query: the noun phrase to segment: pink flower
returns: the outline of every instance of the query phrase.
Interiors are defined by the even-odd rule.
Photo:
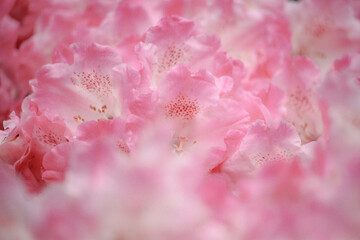
[[[359,207],[360,78],[359,5],[355,0],[304,0],[300,1],[274,0],[158,0],[154,1],[134,0],[70,0],[66,1],[50,0],[5,0],[0,3],[0,121],[4,121],[0,133],[0,239],[78,240],[99,239],[251,240],[272,239],[358,239],[360,226]]]
[[[349,3],[344,4],[344,2],[338,0],[326,1],[322,0],[318,1],[306,0],[296,4],[289,4],[289,20],[292,25],[293,33],[292,41],[294,45],[294,51],[299,55],[308,56],[316,62],[324,74],[330,68],[334,60],[347,53],[359,50],[359,42],[360,38],[359,25],[355,10]]]
[[[145,67],[144,70],[147,78],[151,80],[153,85],[156,86],[161,79],[171,68],[180,64],[184,64],[190,66],[195,70],[201,68],[201,63],[203,63],[216,52],[219,47],[219,41],[217,37],[209,34],[202,33],[197,33],[194,27],[194,22],[175,16],[162,18],[158,24],[147,31],[145,38],[145,44],[140,43],[138,47],[138,53]]]
[[[297,57],[288,61],[288,65],[276,75],[275,80],[279,86],[284,90],[286,95],[283,104],[286,104],[286,111],[284,114],[285,119],[292,123],[296,128],[303,144],[317,139],[322,135],[324,126],[323,125],[320,103],[316,95],[316,90],[320,85],[320,72],[312,62],[303,57]]]
[[[34,93],[31,98],[39,107],[39,111],[46,111],[62,118],[68,127],[74,132],[77,125],[86,121],[100,119],[113,119],[114,117],[121,116],[121,112],[124,107],[121,100],[120,84],[118,80],[114,78],[112,68],[121,63],[120,57],[113,48],[97,45],[87,46],[83,44],[73,44],[74,58],[74,62],[71,66],[66,63],[59,63],[45,66],[38,72],[37,79],[32,82]]]
[[[241,142],[237,151],[236,152],[232,151],[232,155],[228,156],[228,160],[222,164],[221,169],[231,177],[236,179],[240,177],[243,172],[250,172],[262,167],[262,166],[270,163],[279,161],[282,162],[288,162],[299,157],[301,153],[300,144],[300,139],[294,127],[283,121],[276,120],[268,123],[258,120],[250,126],[246,134],[242,139],[240,137]]]

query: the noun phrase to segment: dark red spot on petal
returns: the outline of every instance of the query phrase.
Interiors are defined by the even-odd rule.
[[[200,109],[199,105],[196,99],[190,99],[188,96],[184,95],[178,95],[176,98],[164,106],[166,116],[173,118],[181,118],[185,120],[190,120],[192,119],[199,113]]]

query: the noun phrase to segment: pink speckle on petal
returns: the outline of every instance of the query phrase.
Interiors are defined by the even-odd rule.
[[[264,154],[260,153],[252,154],[248,157],[250,157],[250,161],[254,163],[257,166],[261,166],[267,163],[277,161],[288,161],[292,159],[295,155],[285,150],[281,150],[271,153]]]
[[[126,143],[121,142],[117,144],[119,145],[118,146],[121,151],[128,154],[131,152],[130,149]]]
[[[312,109],[312,107],[308,97],[304,92],[299,89],[298,89],[293,93],[292,93],[289,95],[290,99],[289,98],[290,104],[291,104],[300,111],[308,111]]]
[[[17,239],[52,240],[266,240],[324,240],[359,240],[360,230],[360,0],[0,0],[0,240]]]
[[[101,74],[94,70],[92,70],[92,71],[88,73],[84,72],[79,73],[75,72],[73,73],[73,77],[71,77],[71,81],[74,85],[78,86],[95,95],[99,97],[103,97],[109,94],[111,94],[112,85],[109,74]]]
[[[40,128],[36,129],[36,133],[38,140],[53,147],[61,143],[67,142],[66,141],[66,139],[64,137],[57,134],[53,131],[52,130],[48,130],[44,131],[43,129]]]
[[[197,100],[190,99],[188,96],[184,95],[178,95],[175,99],[171,101],[167,104],[164,107],[166,115],[167,116],[171,118],[180,118],[186,120],[190,120],[194,118],[199,112],[200,111],[200,107]]]
[[[171,45],[166,48],[162,53],[159,53],[158,66],[157,68],[158,74],[165,72],[172,67],[177,65],[186,61],[186,53],[184,48],[179,46]]]

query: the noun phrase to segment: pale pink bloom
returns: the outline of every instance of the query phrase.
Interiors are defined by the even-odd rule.
[[[89,46],[77,43],[73,45],[74,61],[72,65],[65,63],[59,63],[46,65],[38,72],[36,81],[31,82],[35,93],[29,97],[39,106],[39,111],[49,112],[54,115],[64,120],[65,124],[70,128],[72,132],[75,132],[77,125],[85,121],[101,119],[112,119],[115,117],[120,117],[125,108],[121,94],[121,84],[120,79],[115,77],[112,68],[121,63],[121,59],[117,52],[110,47],[93,44]]]
[[[249,127],[246,134],[242,139],[239,148],[222,166],[223,171],[229,172],[230,176],[235,177],[242,172],[247,172],[252,171],[274,161],[283,161],[287,162],[292,160],[298,156],[301,152],[300,146],[301,142],[295,128],[290,124],[282,120],[272,120],[271,122],[265,123],[264,121],[258,120]]]
[[[64,44],[69,45],[74,42],[83,41],[87,41],[85,33],[82,38],[75,30],[79,31],[90,27],[99,25],[102,20],[115,3],[114,1],[90,1],[85,0],[69,1],[40,1],[19,1],[23,7],[20,7],[19,17],[27,16],[22,21],[23,29],[19,29],[23,32],[29,32],[25,39],[19,39],[19,53],[17,59],[18,67],[16,73],[17,80],[23,83],[28,89],[28,81],[34,78],[37,70],[43,65],[50,62],[53,54],[53,50]],[[23,11],[28,12],[27,14],[22,13]],[[56,51],[54,54],[58,54]]]
[[[145,35],[145,43],[140,43],[137,47],[137,51],[140,59],[144,67],[144,71],[145,77],[149,79],[154,87],[156,87],[161,79],[171,68],[180,64],[184,64],[190,67],[193,71],[202,69],[204,64],[215,54],[220,45],[219,39],[214,35],[203,33],[199,33],[194,27],[194,22],[182,18],[177,16],[163,17],[157,25],[150,28]]]
[[[95,40],[100,43],[105,44],[112,45],[116,45],[130,38],[137,37],[139,38],[138,41],[140,41],[140,36],[142,36],[145,32],[152,24],[148,14],[141,4],[139,4],[134,1],[125,0],[118,3],[114,10],[108,13],[99,26],[93,29],[95,36]],[[134,49],[127,49],[128,51]]]
[[[98,141],[100,139],[111,139],[111,149],[115,149],[124,154],[130,154],[133,149],[134,151],[136,137],[132,131],[127,127],[125,122],[118,118],[113,119],[115,120],[108,121],[110,120],[89,121],[80,125],[77,131],[75,142],[71,142],[57,146],[52,149],[43,157],[43,166],[44,170],[41,178],[47,182],[59,181],[63,181],[67,170],[69,166],[69,159],[71,159],[71,155],[76,147],[82,144],[91,144]]]
[[[44,184],[41,174],[44,170],[42,162],[45,154],[59,144],[67,142],[71,137],[63,122],[57,118],[51,118],[53,117],[38,114],[36,106],[27,98],[23,105],[23,111],[20,119],[16,116],[14,112],[10,115],[11,119],[4,122],[4,126],[5,130],[1,132],[0,136],[1,136],[0,148],[1,152],[0,157],[1,161],[13,167],[15,171],[25,183],[31,192],[38,192]]]
[[[252,79],[257,78],[271,78],[282,65],[286,57],[291,53],[291,45],[289,27],[283,11],[283,1],[252,1],[243,3],[243,5],[250,4],[247,8],[237,6],[240,2],[232,1],[234,4],[231,11],[235,13],[236,18],[232,21],[225,22],[225,24],[220,25],[216,31],[222,42],[222,47],[230,56],[243,62],[247,69],[247,77]],[[244,11],[240,11],[241,7]]]
[[[28,143],[27,147],[21,158],[14,163],[15,170],[20,174],[31,191],[38,191],[44,184],[42,177],[42,174],[44,170],[43,162],[43,158],[46,153],[59,144],[69,141],[65,136],[66,127],[59,119],[49,119],[43,116],[37,116],[27,120],[23,125],[22,130],[23,137],[25,138]]]
[[[284,0],[195,0],[122,0],[69,0],[5,1],[0,3],[0,48],[0,120],[12,111],[0,134],[0,239],[78,240],[115,239],[193,240],[276,239],[342,239],[357,240],[359,233],[359,144],[360,139],[359,94],[360,79],[359,34],[359,10],[354,0],[306,0],[290,3]]]
[[[65,38],[55,46],[53,54],[53,61],[57,62],[61,61],[62,58],[69,59],[69,52],[71,52],[70,44],[73,42],[82,42],[90,44],[95,42],[99,44],[112,46],[117,48],[122,57],[123,61],[130,64],[133,68],[140,69],[139,64],[134,49],[137,44],[144,39],[144,33],[151,25],[151,21],[149,18],[148,14],[141,4],[136,3],[133,1],[124,1],[118,2],[110,0],[111,1],[96,1],[89,5],[86,10],[81,15],[83,23],[66,29],[72,30],[63,35],[68,36]],[[96,23],[92,22],[92,20],[97,18]],[[83,21],[83,17],[87,21]]]
[[[166,76],[159,83],[158,89],[160,101],[165,105],[166,114],[171,117],[187,120],[191,120],[196,116],[198,112],[202,111],[201,107],[203,106],[216,104],[219,98],[219,92],[215,84],[215,77],[206,71],[204,70],[192,74],[187,67],[181,65],[168,72]],[[184,104],[188,103],[192,108],[189,107],[189,111],[179,112],[183,109],[175,109],[175,103],[179,102],[179,107],[181,107],[181,101],[183,98],[177,98],[180,96],[184,96]]]
[[[320,105],[318,98],[316,95],[317,90],[320,85],[320,72],[313,62],[304,57],[295,57],[288,60],[284,67],[278,72],[274,78],[274,84],[275,84],[284,91],[284,98],[280,107],[282,107],[282,114],[284,118],[295,126],[303,144],[316,140],[322,135],[324,127]]]
[[[239,102],[231,99],[219,99],[219,90],[216,85],[215,77],[203,70],[196,73],[192,73],[184,66],[173,67],[164,78],[159,83],[158,87],[160,114],[168,120],[173,126],[174,137],[179,139],[174,144],[176,151],[182,152],[187,147],[197,143],[206,145],[209,147],[213,147],[219,144],[223,145],[223,140],[228,130],[233,129],[242,129],[249,121],[248,113],[244,110]]]
[[[358,98],[359,98],[358,91],[359,93],[360,79],[359,75],[360,73],[359,67],[360,61],[360,52],[349,54],[343,56],[335,61],[331,70],[327,74],[322,84],[321,89],[321,96],[327,103],[335,108],[342,108],[346,110],[345,108],[349,108],[348,110],[357,108],[359,103]]]
[[[307,56],[316,62],[323,74],[329,70],[334,60],[341,57],[345,54],[351,52],[360,50],[360,22],[356,15],[356,9],[352,6],[356,4],[349,4],[349,1],[335,0],[328,1],[324,0],[315,1],[313,0],[305,0],[297,3],[288,3],[288,13],[289,21],[292,27],[292,37],[293,51],[295,54]]]
[[[196,143],[201,135],[200,126],[205,126],[204,117],[211,106],[217,104],[219,97],[219,93],[215,83],[215,78],[210,74],[204,70],[197,73],[191,73],[187,67],[180,65],[180,66],[172,68],[158,84],[158,89],[159,101],[158,105],[160,117],[165,118],[173,127],[172,132],[173,130],[176,151],[183,151],[184,145],[191,145]]]
[[[329,140],[332,142],[331,149],[338,154],[341,153],[345,156],[353,156],[355,150],[357,150],[357,143],[360,138],[360,117],[358,109],[359,109],[360,75],[359,67],[360,67],[360,53],[355,53],[346,55],[335,61],[333,66],[326,76],[319,91],[319,93],[326,107],[326,114],[328,121]],[[339,139],[344,139],[340,141]]]

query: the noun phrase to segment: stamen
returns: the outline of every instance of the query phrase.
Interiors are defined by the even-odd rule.
[[[188,138],[186,137],[178,137],[178,144],[179,145],[175,144],[172,146],[174,147],[176,152],[178,152],[178,153],[183,151],[184,143],[187,142],[188,142]]]

